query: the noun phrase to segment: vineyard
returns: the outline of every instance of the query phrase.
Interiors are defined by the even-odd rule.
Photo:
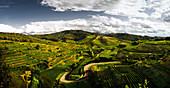
[[[102,83],[101,87],[102,86],[106,88],[125,88],[128,84],[129,88],[139,88],[140,85],[138,84],[144,84],[146,79],[147,80],[150,82],[147,84],[147,87],[152,88],[156,88],[157,86],[146,76],[140,72],[136,71],[133,66],[123,65],[124,66],[120,65],[116,65],[112,64],[109,65],[101,65],[97,66],[96,70],[92,70],[97,76],[98,79],[97,80],[100,84],[102,81]]]
[[[0,48],[1,62],[0,60],[1,67],[8,68],[0,72],[4,72],[8,71],[10,76],[9,77],[11,81],[9,88],[13,88],[14,84],[19,84],[14,87],[19,88],[26,88],[26,86],[30,88],[42,88],[44,87],[49,88],[53,88],[57,87],[62,88],[142,88],[146,87],[151,88],[170,88],[169,82],[170,66],[169,68],[170,49],[169,45],[170,45],[169,37],[155,37],[140,36],[125,34],[104,34],[92,33],[81,31],[77,31],[73,30],[71,31],[65,31],[57,33],[44,35],[27,35],[11,33],[0,33]],[[120,64],[116,64],[98,65],[92,66],[91,69],[86,72],[84,69],[85,66],[94,63],[116,62],[116,61],[120,62]],[[70,81],[72,81],[72,83],[61,82],[60,79],[65,73],[71,71],[65,78]],[[29,80],[25,81],[23,76],[29,72]],[[88,73],[88,77],[83,77],[87,74]],[[8,78],[7,75],[3,77]],[[3,83],[1,81],[0,87]],[[78,81],[83,80],[84,81]]]
[[[56,45],[43,44],[39,43],[35,43],[19,42],[15,42],[7,40],[4,41],[0,41],[0,43],[2,47],[4,43],[9,43],[5,46],[9,48],[8,52],[9,52],[10,55],[6,57],[6,58],[5,62],[11,67],[29,66],[32,66],[44,61],[45,59],[48,63],[47,66],[55,67],[56,65],[60,65],[69,64],[73,62],[76,62],[77,58],[75,57],[79,54],[76,52],[74,52],[74,50],[83,48],[85,47],[80,46],[62,43],[56,43]],[[67,49],[67,50],[64,49],[68,48]]]

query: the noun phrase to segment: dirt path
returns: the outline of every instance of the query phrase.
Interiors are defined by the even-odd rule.
[[[67,80],[65,79],[67,75],[68,75],[73,71],[71,70],[67,72],[62,76],[60,80],[61,82],[70,83],[84,81],[86,78],[87,80],[88,72],[89,71],[91,66],[98,65],[111,64],[116,63],[120,63],[120,61],[115,61],[113,62],[107,62],[95,63],[91,63],[85,66],[84,69],[85,75],[81,78],[74,80]]]

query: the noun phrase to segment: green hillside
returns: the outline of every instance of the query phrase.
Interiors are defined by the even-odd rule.
[[[39,35],[34,35],[34,37],[41,38],[41,39],[45,39],[55,41],[62,41],[71,40],[78,41],[83,39],[90,35],[100,35],[96,33],[92,33],[79,30],[66,30],[66,31],[54,33],[53,34]]]
[[[154,39],[154,37],[142,36],[135,35],[122,33],[114,34],[105,34],[93,33],[87,32],[80,30],[66,30],[66,31],[54,33],[53,34],[39,35],[34,35],[34,37],[38,37],[38,38],[50,40],[54,41],[67,40],[71,40],[78,41],[83,39],[90,35],[100,35],[105,36],[118,38],[120,39],[133,41],[140,40],[145,40]]]
[[[155,37],[141,36],[126,34],[106,34],[92,33],[79,30],[71,30],[51,34],[41,35],[29,35],[10,33],[0,33],[0,38],[1,58],[5,58],[0,62],[3,64],[1,67],[2,72],[0,74],[5,74],[3,73],[8,72],[10,76],[10,81],[9,88],[73,88],[97,88],[101,87],[110,88],[146,88],[146,87],[153,88],[166,88],[170,87],[169,83],[170,65],[169,61],[170,57],[170,44],[169,37]],[[119,61],[122,63],[116,64],[98,65],[92,66],[87,79],[81,77],[85,76],[84,67],[91,63],[114,62],[112,61]],[[84,79],[84,81],[77,82],[67,83],[60,81],[60,78],[68,71],[72,71],[66,76],[66,80],[71,80]],[[30,77],[23,78],[23,75],[27,73],[27,71],[31,71]],[[5,80],[0,83],[4,88]],[[8,70],[2,69],[6,66],[10,69]],[[149,83],[145,84],[145,80],[149,81]]]

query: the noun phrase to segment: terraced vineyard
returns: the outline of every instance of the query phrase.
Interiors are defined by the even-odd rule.
[[[157,88],[157,86],[146,76],[140,72],[136,71],[133,66],[125,65],[117,65],[111,64],[109,65],[103,65],[95,66],[98,68],[94,68],[97,70],[92,70],[97,76],[99,78],[95,80],[99,81],[98,80],[103,82],[104,83],[100,86],[102,86],[106,88],[125,88],[126,85],[127,87],[127,85],[131,88],[139,88],[139,84],[144,84],[146,79],[148,81],[150,82],[147,85],[147,87],[152,88]]]
[[[170,86],[168,83],[169,81],[169,70],[170,49],[169,45],[170,45],[169,37],[160,37],[156,38],[152,37],[131,35],[125,34],[105,34],[91,33],[78,30],[71,30],[52,34],[44,35],[28,35],[9,33],[0,33],[0,55],[2,60],[0,62],[2,68],[4,65],[7,70],[1,71],[4,72],[8,71],[12,81],[8,88],[13,88],[15,84],[19,84],[14,88],[26,88],[26,83],[23,76],[29,71],[31,71],[30,79],[29,88],[36,86],[38,86],[34,88],[44,88],[42,87],[51,88],[57,87],[76,88],[126,88],[137,88],[146,86],[150,88],[169,88]],[[92,69],[88,71],[88,77],[83,78],[87,72],[84,72],[84,67],[89,64],[94,63],[111,62],[116,61],[122,62],[119,64],[97,65],[90,68]],[[68,80],[77,80],[77,82],[69,83],[65,83],[60,81],[60,79],[64,73],[70,71],[71,71],[69,75],[65,78]],[[81,78],[84,81],[78,82]]]
[[[9,43],[5,46],[9,48],[8,52],[9,52],[10,55],[6,57],[6,58],[5,62],[11,67],[29,66],[32,66],[37,64],[44,60],[48,61],[48,65],[52,67],[56,67],[54,66],[59,65],[69,64],[73,62],[76,62],[77,58],[75,57],[80,54],[76,53],[78,52],[73,52],[77,49],[85,48],[85,47],[78,45],[63,43],[57,43],[54,45],[45,44],[37,43],[19,42],[15,42],[9,40],[1,41],[0,40],[0,43],[2,47],[4,43]],[[39,46],[39,47],[37,50],[36,47]],[[66,49],[68,50],[65,50]]]

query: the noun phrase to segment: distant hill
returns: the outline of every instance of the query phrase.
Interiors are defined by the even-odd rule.
[[[123,33],[111,34],[105,34],[93,33],[80,30],[68,30],[64,31],[51,34],[39,35],[33,35],[33,36],[38,38],[50,40],[54,41],[58,41],[63,40],[63,41],[67,40],[71,40],[78,41],[83,39],[90,35],[96,35],[114,37],[120,39],[133,41],[140,40],[145,40],[154,39],[154,37],[144,36],[135,35]]]
[[[41,39],[28,35],[17,33],[4,33],[0,32],[0,40],[8,40],[22,42],[28,42],[41,43],[46,43],[51,41],[45,41]]]
[[[58,41],[64,41],[68,40],[79,41],[84,39],[88,36],[93,36],[91,35],[98,36],[106,36],[115,38],[123,40],[135,41],[140,40],[151,40],[151,39],[156,41],[163,40],[170,40],[170,37],[153,37],[145,36],[135,35],[123,33],[109,34],[105,34],[93,33],[80,30],[68,30],[64,31],[50,34],[40,35],[28,35],[17,33],[4,33],[0,32],[0,39],[3,40],[9,40],[23,42],[45,42],[45,41],[41,39],[49,40],[57,42]]]
[[[140,40],[145,40],[154,39],[154,37],[144,36],[136,35],[124,33],[118,33],[116,34],[106,34],[105,36],[115,37],[120,39],[133,41]]]
[[[67,40],[71,40],[78,41],[83,39],[90,35],[99,35],[101,34],[87,32],[80,30],[67,30],[65,31],[59,32],[50,34],[40,35],[33,35],[33,36],[38,38],[50,40],[54,41],[58,41],[63,40],[63,41]]]

